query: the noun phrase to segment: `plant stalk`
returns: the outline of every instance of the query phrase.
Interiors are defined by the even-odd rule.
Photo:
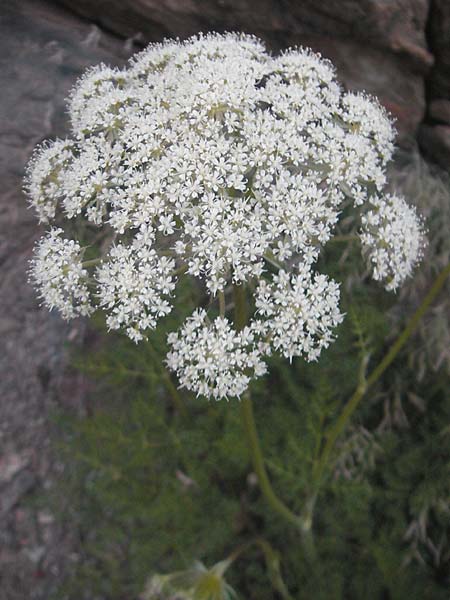
[[[241,398],[241,410],[242,420],[251,456],[253,467],[256,473],[261,490],[271,508],[280,515],[287,521],[295,526],[301,533],[305,551],[309,559],[313,559],[315,555],[315,551],[312,537],[311,522],[309,519],[304,520],[303,518],[292,511],[280,500],[273,489],[265,467],[264,459],[256,427],[254,416],[253,405],[248,389]],[[234,290],[235,312],[235,326],[238,331],[242,329],[247,323],[247,311],[245,289],[243,285],[238,286],[234,285]]]
[[[297,527],[303,529],[300,517],[291,511],[276,495],[272,487],[265,467],[264,460],[256,428],[252,402],[249,394],[247,391],[242,398],[241,403],[241,414],[254,468],[258,479],[261,490],[271,508]]]
[[[436,297],[443,287],[447,278],[450,274],[450,263],[438,276],[427,294],[418,308],[409,321],[407,325],[381,361],[366,380],[361,381],[354,393],[345,406],[337,421],[328,433],[326,442],[318,463],[315,474],[315,479],[319,484],[328,463],[329,457],[337,439],[346,427],[350,418],[358,406],[368,389],[376,383],[384,372],[389,367],[413,333],[430,305]]]
[[[224,318],[225,317],[226,309],[225,299],[225,295],[223,291],[219,291],[218,293],[219,307],[220,317]]]

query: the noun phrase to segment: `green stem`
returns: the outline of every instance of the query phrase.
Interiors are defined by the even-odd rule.
[[[331,238],[330,237],[329,243],[342,243],[358,241],[359,240],[359,236],[351,234],[347,234],[349,235],[336,235]]]
[[[284,270],[284,269],[283,265],[278,262],[275,258],[272,253],[268,252],[264,255],[264,259],[270,264],[279,270]]]
[[[222,318],[225,317],[226,310],[225,299],[225,295],[223,291],[218,291],[219,309],[220,315]]]
[[[98,259],[93,259],[85,261],[82,262],[82,267],[84,268],[97,265],[98,264],[100,264],[102,259],[100,258],[96,258]]]
[[[361,381],[354,393],[345,406],[337,421],[328,433],[326,443],[320,457],[315,473],[316,482],[320,483],[320,480],[327,466],[330,454],[337,439],[347,426],[349,420],[367,391],[372,386],[377,382],[385,371],[395,359],[414,331],[427,310],[444,285],[447,278],[450,274],[450,263],[438,276],[419,307],[413,315],[403,331],[381,361],[366,380]]]
[[[271,507],[288,521],[303,530],[301,519],[286,506],[276,495],[272,487],[264,464],[264,460],[255,424],[252,401],[248,392],[243,397],[241,402],[242,418],[254,468],[263,494]]]
[[[261,490],[271,508],[302,532],[302,540],[306,541],[305,548],[311,559],[314,555],[310,524],[310,520],[305,520],[289,509],[278,497],[273,489],[265,467],[264,459],[255,423],[253,407],[249,391],[243,395],[241,402],[241,412],[243,424],[251,456],[253,467],[255,470]],[[238,286],[234,285],[234,290],[235,312],[235,326],[238,331],[242,329],[247,323],[247,311],[245,289],[243,285]]]
[[[246,326],[248,318],[247,313],[247,303],[246,296],[245,287],[242,283],[242,285],[233,285],[234,299],[234,314],[235,318],[234,318],[236,330],[240,331]]]
[[[189,267],[186,264],[181,266],[172,273],[174,276],[178,276],[183,274],[186,273]]]

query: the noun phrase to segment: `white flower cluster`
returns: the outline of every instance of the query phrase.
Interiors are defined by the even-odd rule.
[[[43,302],[50,310],[56,308],[66,320],[81,315],[89,315],[92,310],[89,300],[89,290],[86,282],[88,273],[82,264],[82,250],[79,244],[72,240],[62,238],[63,230],[59,228],[52,228],[37,244],[34,258],[31,264],[31,277],[40,291],[40,296]]]
[[[66,168],[73,157],[72,150],[72,145],[69,141],[63,140],[57,140],[51,143],[46,142],[41,146],[37,148],[28,166],[28,174],[26,184],[26,190],[37,213],[40,220],[46,223],[52,220],[55,216],[56,209],[66,173]]]
[[[69,103],[73,137],[38,147],[30,162],[26,183],[28,195],[42,222],[66,222],[65,230],[78,230],[83,223],[85,244],[102,248],[96,265],[93,259],[67,293],[64,277],[55,278],[39,247],[33,269],[46,304],[61,308],[54,299],[58,285],[65,300],[65,317],[80,313],[83,306],[98,306],[106,311],[109,328],[123,327],[135,342],[143,338],[169,310],[177,270],[201,279],[212,296],[222,293],[228,284],[245,284],[252,280],[260,281],[255,335],[269,336],[272,346],[287,356],[302,354],[311,360],[331,341],[331,328],[339,321],[336,286],[312,272],[322,247],[329,241],[343,210],[351,207],[363,217],[362,237],[378,279],[386,279],[389,290],[411,273],[422,238],[419,220],[407,204],[382,198],[386,164],[392,155],[394,132],[389,118],[377,102],[361,94],[344,93],[336,81],[333,65],[308,50],[290,49],[279,56],[271,56],[257,38],[235,34],[196,36],[184,42],[170,41],[151,46],[133,58],[127,69],[112,69],[102,65],[88,71],[73,90]],[[270,283],[264,284],[268,261],[281,265],[281,273]],[[179,376],[193,388],[206,390],[205,376]],[[393,232],[408,227],[408,237],[394,243]],[[58,236],[59,244],[67,244],[66,254],[79,246]],[[208,390],[227,389],[209,380]],[[71,297],[75,302],[72,313],[68,307]],[[383,233],[377,232],[376,213]],[[279,324],[269,333],[271,320]],[[47,299],[48,290],[53,289],[53,299]],[[297,275],[287,275],[295,265]],[[386,203],[383,210],[374,198]]]
[[[385,280],[387,290],[396,290],[412,272],[417,263],[422,257],[424,241],[421,231],[421,221],[416,212],[415,208],[408,205],[403,198],[393,195],[386,195],[384,198],[371,198],[372,209],[362,216],[362,231],[360,235],[363,246],[367,251],[369,258],[373,265],[373,276],[375,280]]]
[[[172,349],[167,356],[167,366],[177,373],[182,386],[199,394],[217,399],[239,396],[247,389],[250,380],[263,375],[267,369],[262,359],[261,349],[251,328],[247,327],[238,332],[234,330],[226,318],[217,317],[212,323],[207,322],[207,312],[201,309],[186,319],[179,332],[169,334],[168,340]]]
[[[343,316],[339,311],[339,285],[322,274],[312,274],[308,266],[303,264],[292,274],[282,271],[273,277],[273,283],[261,280],[256,293],[256,309],[266,320],[256,321],[254,327],[270,341],[271,346],[288,358],[304,355],[308,361],[317,360],[322,349],[328,347],[333,338],[332,329],[342,321]]]
[[[168,314],[171,310],[171,305],[165,297],[170,295],[175,287],[173,273],[175,264],[173,259],[164,256],[160,257],[147,241],[136,238],[131,246],[119,244],[113,247],[110,252],[110,259],[98,268],[97,272],[99,305],[110,313],[107,318],[107,324],[110,329],[125,328],[130,338],[137,342],[143,339],[142,331],[155,328],[159,318]]]

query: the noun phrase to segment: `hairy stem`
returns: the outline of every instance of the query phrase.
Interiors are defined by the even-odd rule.
[[[432,302],[443,287],[447,278],[450,274],[450,263],[437,277],[429,291],[403,331],[381,361],[366,380],[361,380],[357,388],[345,406],[337,421],[328,433],[326,442],[315,471],[315,480],[319,484],[328,463],[329,457],[338,437],[339,437],[346,427],[350,418],[358,406],[368,389],[376,383],[398,355],[400,351],[409,339]]]

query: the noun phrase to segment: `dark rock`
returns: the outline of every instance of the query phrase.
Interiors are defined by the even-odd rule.
[[[438,122],[450,125],[450,100],[439,99],[431,101],[428,108],[428,114],[431,119]]]
[[[450,126],[440,125],[431,126],[429,125],[422,125],[419,131],[419,143],[422,150],[426,156],[438,164],[443,168],[448,170],[450,166]]]
[[[435,65],[432,70],[429,82],[429,93],[432,98],[445,98],[450,99],[450,4],[449,0],[432,0],[430,13],[428,30],[430,47],[435,57]]]
[[[303,36],[317,35],[356,39],[406,56],[419,68],[428,68],[434,59],[427,49],[424,33],[428,10],[428,0],[392,0],[388,2],[381,0],[329,0],[325,2],[286,0],[282,3],[274,0],[125,0],[98,0],[94,3],[89,0],[59,0],[59,3],[124,37],[139,35],[146,41],[158,41],[167,36],[184,38],[200,31],[213,30],[239,30],[254,33],[283,46],[283,35],[297,35],[300,43]]]

